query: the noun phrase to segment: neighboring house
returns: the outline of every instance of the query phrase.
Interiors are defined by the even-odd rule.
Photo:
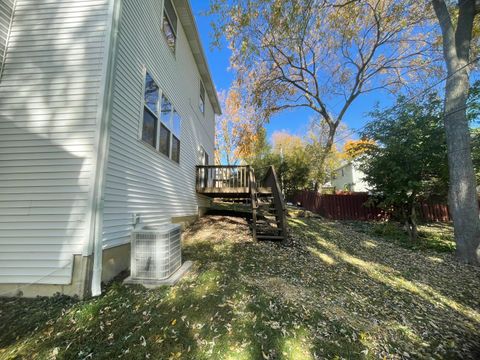
[[[334,177],[331,181],[331,186],[337,191],[365,192],[369,190],[368,184],[363,179],[365,175],[358,167],[354,162],[349,162],[336,169],[335,172]]]
[[[69,295],[100,294],[100,281],[107,281],[129,266],[129,241],[135,217],[153,226],[189,220],[209,205],[209,199],[195,192],[195,166],[206,163],[214,154],[215,114],[220,114],[220,107],[188,0],[2,0],[0,6],[0,228],[0,295],[50,295],[58,292]]]

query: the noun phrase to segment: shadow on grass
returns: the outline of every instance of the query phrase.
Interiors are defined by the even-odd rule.
[[[317,238],[326,239],[335,239],[335,244],[337,248],[347,254],[364,261],[364,264],[375,264],[379,268],[383,265],[383,270],[397,277],[417,283],[432,293],[443,295],[466,306],[479,307],[472,292],[478,285],[479,269],[466,265],[457,264],[452,254],[444,254],[433,251],[419,251],[419,249],[407,249],[403,246],[399,247],[397,243],[391,243],[389,238],[385,239],[377,237],[372,237],[362,231],[358,232],[348,224],[327,222],[309,221],[303,225],[315,244],[319,245]],[[460,278],[462,284],[467,286],[459,287],[457,282]]]
[[[343,226],[337,223],[292,219],[293,231],[304,234],[302,241],[312,256],[321,260],[328,268],[336,268],[337,280],[344,292],[365,302],[366,308],[370,308],[373,317],[387,328],[392,328],[396,322],[397,332],[403,332],[421,348],[423,344],[434,345],[423,339],[426,329],[435,335],[443,328],[442,337],[450,339],[444,343],[437,344],[443,354],[474,358],[479,354],[479,344],[475,337],[479,335],[480,315],[478,299],[479,269],[456,263],[450,255],[436,257],[416,251],[409,251],[384,241],[376,241]],[[465,343],[462,348],[459,343]]]
[[[349,221],[342,221],[342,223],[355,230],[378,239],[387,240],[407,249],[433,251],[443,253],[454,253],[456,247],[454,239],[452,224],[443,223],[427,223],[419,225],[417,241],[411,241],[401,225],[401,224],[392,221],[386,222],[371,222]]]
[[[443,295],[428,280],[423,284],[401,274],[413,258],[404,254],[409,250],[401,249],[398,255],[408,257],[398,263],[392,263],[393,252],[400,249],[363,237],[352,239],[355,234],[335,224],[309,220],[291,221],[292,232],[301,234],[293,248],[285,248],[276,244],[252,242],[246,220],[214,216],[202,219],[187,231],[184,246],[184,258],[195,262],[195,269],[176,287],[147,290],[139,286],[128,287],[113,283],[100,298],[45,307],[44,299],[22,300],[6,309],[12,314],[7,318],[2,299],[0,322],[16,320],[0,338],[0,358],[31,357],[47,358],[55,355],[59,358],[198,359],[255,359],[386,358],[410,357],[415,358],[443,357],[452,358],[475,358],[475,347],[478,342],[478,306],[466,298],[478,294],[478,287],[462,300]],[[461,287],[452,277],[445,285],[456,291]],[[442,262],[431,269],[446,277]],[[42,316],[29,321],[32,311],[45,311]],[[15,341],[15,333],[24,336]],[[419,264],[421,271],[429,264]],[[26,303],[29,310],[21,311]]]

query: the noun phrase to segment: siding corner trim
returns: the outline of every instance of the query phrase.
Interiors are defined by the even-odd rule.
[[[100,89],[100,100],[101,104],[98,109],[97,118],[97,134],[96,145],[97,155],[95,167],[94,182],[92,189],[91,222],[88,249],[90,255],[93,250],[93,264],[91,290],[92,297],[101,295],[102,263],[102,257],[103,253],[102,240],[103,208],[105,183],[109,143],[109,134],[111,114],[111,101],[113,89],[114,66],[116,55],[117,40],[121,9],[121,0],[110,0],[109,8],[108,23],[106,34],[106,39],[105,54],[102,75],[102,85]]]
[[[13,21],[16,4],[16,0],[6,0],[4,4],[0,8],[0,44],[0,82],[2,75],[6,58],[9,39]],[[7,33],[4,36],[3,32]]]

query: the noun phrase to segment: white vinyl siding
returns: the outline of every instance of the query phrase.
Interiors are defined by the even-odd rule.
[[[6,52],[8,39],[11,21],[13,16],[14,8],[14,4],[15,0],[2,0],[0,3],[0,78],[2,70]]]
[[[363,179],[365,175],[358,167],[358,165],[354,163],[348,163],[336,170],[335,174],[335,178],[331,182],[332,186],[336,188],[336,190],[342,191],[346,190],[356,192],[367,192],[369,187],[367,183]]]
[[[0,85],[0,283],[68,284],[71,280],[73,255],[82,253],[88,239],[90,219],[91,189],[95,159],[95,150],[98,102],[102,76],[109,6],[109,0],[17,0],[4,69]]]
[[[132,215],[136,213],[140,215],[143,222],[155,225],[170,223],[172,217],[198,214],[198,206],[207,204],[206,199],[197,196],[195,189],[195,166],[200,164],[200,150],[202,145],[211,155],[214,150],[214,116],[212,107],[207,98],[205,118],[201,113],[198,106],[198,85],[199,73],[180,21],[177,27],[177,39],[175,57],[168,46],[161,25],[163,13],[162,1],[154,0],[124,0],[121,15],[112,104],[112,113],[104,208],[103,239],[105,247],[121,244],[129,241],[132,228]],[[181,160],[179,165],[142,142],[139,135],[143,116],[143,91],[145,75],[145,68],[158,82],[159,87],[172,103],[181,117]]]

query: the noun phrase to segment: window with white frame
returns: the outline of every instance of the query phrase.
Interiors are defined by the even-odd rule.
[[[160,94],[160,89],[150,74],[146,72],[145,82],[143,118],[141,140],[154,148],[161,153],[178,163],[180,162],[180,142],[181,118],[179,114],[165,94]]]
[[[200,93],[199,104],[199,108],[203,115],[204,113],[205,115],[205,88],[202,81],[200,79]]]
[[[151,76],[147,72],[145,79],[144,101],[143,118],[142,136],[142,140],[154,148],[157,146],[157,142],[158,112],[159,88]]]
[[[172,118],[172,128],[171,126],[172,133],[171,156],[172,160],[176,161],[178,164],[180,160],[180,141],[179,136],[180,138],[181,119],[179,114],[178,113],[175,109],[173,109]]]
[[[170,121],[173,107],[171,103],[164,94],[162,95],[161,108],[160,118],[161,120],[159,146],[159,151],[170,158],[170,142],[171,132],[168,125]]]
[[[209,156],[205,149],[202,146],[200,149],[200,164],[205,166],[208,165],[209,165]]]
[[[177,35],[177,25],[178,21],[176,13],[173,5],[171,0],[164,0],[163,23],[163,31],[165,35],[168,45],[175,54]]]

